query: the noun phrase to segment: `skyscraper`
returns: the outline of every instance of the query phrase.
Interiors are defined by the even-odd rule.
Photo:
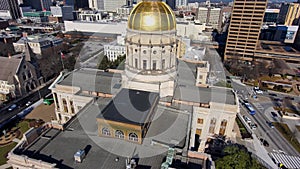
[[[21,17],[20,9],[19,7],[18,0],[0,0],[0,10],[7,10],[9,11],[12,18],[13,19],[17,19]]]
[[[254,53],[258,40],[260,32],[267,3],[267,0],[235,0],[234,2],[229,29],[225,51],[224,60],[228,59],[233,58],[244,60],[253,60]]]
[[[278,24],[283,24],[287,26],[296,25],[298,25],[299,20],[300,16],[300,5],[298,0],[298,3],[282,3],[279,14],[278,19]]]

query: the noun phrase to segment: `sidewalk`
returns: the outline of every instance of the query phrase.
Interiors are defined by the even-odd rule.
[[[253,145],[255,152],[251,152],[253,153],[260,158],[270,166],[274,169],[277,169],[278,168],[276,164],[272,161],[271,157],[269,156],[267,151],[263,146],[255,134],[252,134],[253,140]]]
[[[9,164],[3,164],[5,165],[1,165],[0,168],[1,169],[6,169],[11,167],[11,165]]]

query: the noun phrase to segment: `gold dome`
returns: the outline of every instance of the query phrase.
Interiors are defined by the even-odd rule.
[[[174,14],[171,8],[163,2],[162,2],[158,0],[157,1],[153,0],[145,0],[145,1],[138,3],[131,12],[129,17],[128,24],[128,28],[130,29],[142,31],[166,31],[175,30],[176,28],[176,22]]]

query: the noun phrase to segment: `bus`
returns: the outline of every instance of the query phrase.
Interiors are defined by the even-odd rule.
[[[248,110],[250,114],[251,115],[255,115],[255,113],[256,113],[254,109],[250,104],[251,103],[244,103],[245,106]]]

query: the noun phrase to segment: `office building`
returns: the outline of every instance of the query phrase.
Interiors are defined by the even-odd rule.
[[[88,1],[89,5],[89,9],[90,8],[94,10],[104,10],[104,0],[90,0]]]
[[[254,1],[240,0],[235,0],[234,2],[229,29],[226,46],[225,50],[224,59],[225,60],[232,58],[246,60],[252,60],[254,56],[254,51],[257,45],[260,33],[264,15],[267,3],[267,0]]]
[[[199,7],[198,9],[198,13],[197,17],[198,21],[202,24],[206,24],[207,25],[212,26],[212,28],[219,28],[221,24],[221,8],[203,7]]]
[[[207,23],[208,21],[208,17],[207,19],[208,13],[208,8],[204,7],[199,7],[198,10],[198,16],[197,16],[200,23]]]
[[[277,19],[280,11],[279,9],[266,9],[263,21],[265,25],[266,24],[273,24],[277,23]]]
[[[121,6],[127,5],[127,0],[113,0],[115,1],[109,0],[105,0],[103,1],[104,3],[104,9],[105,11],[109,11],[116,12],[118,8],[123,7]]]
[[[278,22],[276,23],[280,24],[287,25],[285,26],[297,25],[299,24],[300,12],[300,4],[298,3],[282,3],[279,14],[278,18]]]
[[[188,2],[187,0],[175,0],[176,2],[176,7],[181,6],[186,6]]]
[[[81,8],[85,9],[83,8],[88,8],[89,6],[89,0],[75,0],[74,8],[77,10],[77,9]]]
[[[0,0],[0,10],[9,11],[10,15],[12,19],[17,19],[21,17],[21,13],[19,7],[18,0]]]
[[[49,11],[50,9],[51,4],[52,6],[52,0],[23,0],[23,5],[25,6],[29,6],[36,10],[37,11],[41,11],[45,10]]]

